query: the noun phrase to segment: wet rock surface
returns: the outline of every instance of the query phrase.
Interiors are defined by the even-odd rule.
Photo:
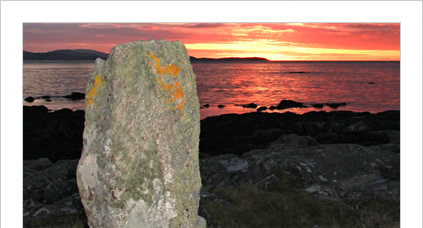
[[[205,227],[205,220],[198,216],[201,183],[199,170],[198,151],[200,124],[200,116],[195,77],[184,45],[180,41],[170,42],[162,40],[150,40],[127,43],[115,46],[111,51],[106,61],[98,59],[88,83],[85,114],[84,144],[82,156],[78,164],[77,181],[81,199],[91,227],[137,227],[141,225],[145,227]]]

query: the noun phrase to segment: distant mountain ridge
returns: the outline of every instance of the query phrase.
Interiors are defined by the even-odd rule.
[[[106,53],[88,49],[76,49],[72,50],[68,49],[64,49],[62,50],[58,50],[47,52],[38,53],[34,52],[23,51],[23,60],[59,60],[64,61],[71,60],[69,61],[80,60],[94,60],[98,58],[107,59],[108,54]],[[201,62],[205,63],[208,62],[221,62],[219,63],[228,62],[268,62],[269,60],[262,58],[255,57],[245,58],[221,58],[217,59],[209,58],[202,58],[190,57],[190,63]]]
[[[23,51],[23,60],[94,60],[98,58],[107,59],[108,54],[100,52],[94,50],[84,49],[77,49],[73,50],[67,49],[63,49],[65,50],[57,50],[48,52],[38,53]]]

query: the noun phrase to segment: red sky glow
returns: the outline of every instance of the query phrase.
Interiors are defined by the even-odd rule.
[[[271,60],[364,60],[389,60],[400,61],[400,23],[394,23],[139,23],[135,24],[126,23],[26,23],[23,26],[23,50],[34,52],[45,52],[60,49],[91,49],[107,53],[111,48],[117,44],[139,40],[160,39],[171,40],[178,40],[184,43],[190,56],[201,58],[248,57],[262,57]]]

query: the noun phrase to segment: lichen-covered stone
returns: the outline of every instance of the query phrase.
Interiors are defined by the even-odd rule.
[[[86,89],[85,127],[83,137],[83,152],[77,168],[77,181],[80,194],[91,227],[205,227],[205,220],[198,216],[199,194],[201,186],[198,157],[200,125],[200,116],[195,77],[184,45],[180,41],[170,42],[159,40],[150,40],[127,43],[115,46],[111,51],[106,62],[98,58]]]

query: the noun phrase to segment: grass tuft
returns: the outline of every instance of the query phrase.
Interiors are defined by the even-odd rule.
[[[354,202],[335,202],[321,199],[309,193],[297,190],[300,185],[298,180],[288,176],[279,176],[280,180],[272,185],[268,191],[261,190],[249,185],[245,184],[216,189],[214,193],[219,197],[230,203],[224,204],[202,198],[199,204],[209,213],[211,218],[207,221],[209,226],[234,227],[332,227],[359,227],[363,228],[370,227],[399,227],[399,202],[388,201],[379,199],[358,201]]]

